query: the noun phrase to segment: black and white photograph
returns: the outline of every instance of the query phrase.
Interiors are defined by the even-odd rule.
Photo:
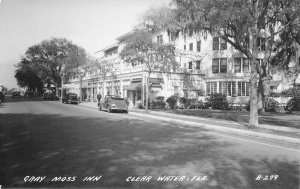
[[[107,189],[300,189],[300,0],[0,0],[0,189],[16,188],[92,188]]]

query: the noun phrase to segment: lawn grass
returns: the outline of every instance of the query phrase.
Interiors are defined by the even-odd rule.
[[[216,110],[212,110],[190,109],[177,109],[175,110],[159,110],[161,111],[183,115],[194,116],[204,118],[210,118],[224,120],[233,121],[241,123],[249,123],[249,112],[247,111],[236,111]],[[299,128],[300,130],[300,112],[265,112],[263,113],[259,113],[259,122],[260,124],[264,124],[278,126],[283,126],[288,127]]]

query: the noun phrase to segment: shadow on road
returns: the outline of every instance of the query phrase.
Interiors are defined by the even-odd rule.
[[[234,144],[218,140],[217,137],[196,132],[172,127],[155,126],[142,120],[124,119],[118,121],[106,118],[35,114],[0,114],[0,139],[1,143],[0,168],[0,183],[5,187],[85,187],[130,188],[238,188],[298,188],[299,178],[299,166],[297,162],[281,161],[274,159],[257,158],[234,155],[235,153],[228,151]],[[165,175],[181,175],[191,178],[195,176],[208,176],[206,181],[180,181],[167,182],[157,181],[157,177]],[[153,176],[150,182],[126,182],[127,177],[143,175]],[[258,174],[279,174],[277,181],[254,181]],[[47,176],[42,183],[24,183],[24,176]],[[76,180],[72,182],[50,181],[55,177],[72,177],[76,176]],[[81,181],[87,176],[98,176],[102,175],[101,181],[87,182]]]

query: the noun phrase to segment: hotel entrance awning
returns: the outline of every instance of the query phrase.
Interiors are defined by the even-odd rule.
[[[142,90],[141,89],[141,82],[136,82],[138,83],[131,83],[131,84],[127,86],[127,90],[132,91]]]

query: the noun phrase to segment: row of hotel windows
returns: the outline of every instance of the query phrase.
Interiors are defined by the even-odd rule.
[[[219,37],[213,37],[213,50],[226,50],[227,48],[227,42],[221,38]],[[257,41],[257,46],[261,51],[265,51],[265,39],[263,38],[258,38]],[[201,50],[201,41],[198,41],[196,42],[197,46],[197,51],[200,52]],[[193,43],[190,43],[189,46],[189,50],[192,51],[193,51]],[[188,50],[186,48],[186,45],[184,45],[184,50]]]
[[[250,60],[246,58],[234,58],[234,72],[237,73],[246,72],[250,72]],[[227,58],[215,58],[217,59],[212,59],[212,73],[227,73]],[[257,60],[260,64],[262,61],[261,59],[257,59]]]
[[[216,93],[221,93],[227,96],[233,96],[231,97],[240,96],[249,96],[249,82],[239,81],[238,82],[234,81],[220,81],[218,82],[206,82],[206,95],[208,95]]]
[[[196,65],[195,69],[198,70],[200,70],[200,66],[201,62],[202,61],[198,60],[194,62],[196,63]],[[191,61],[189,62],[188,63],[188,69],[191,69],[189,70],[193,69],[193,62]],[[186,69],[186,64],[185,67]]]
[[[223,50],[227,49],[227,42],[225,42],[222,38],[218,37],[214,37],[213,40],[213,50]],[[201,50],[201,40],[200,40],[196,42],[196,51],[200,52]],[[192,51],[193,51],[194,47],[194,44],[193,43],[189,43],[189,50]],[[185,43],[183,49],[186,50],[187,50]]]
[[[246,58],[234,58],[234,72],[237,73],[246,72],[250,72],[250,60]],[[212,59],[212,73],[227,73],[227,58],[215,58],[217,59]],[[200,70],[200,66],[201,62],[202,61],[198,60],[194,62],[196,63],[196,65],[195,69],[198,70]],[[191,61],[192,62],[188,62],[188,69],[193,69],[193,62]],[[260,64],[262,61],[261,59],[257,59],[257,60]],[[186,68],[186,65],[185,66]]]

